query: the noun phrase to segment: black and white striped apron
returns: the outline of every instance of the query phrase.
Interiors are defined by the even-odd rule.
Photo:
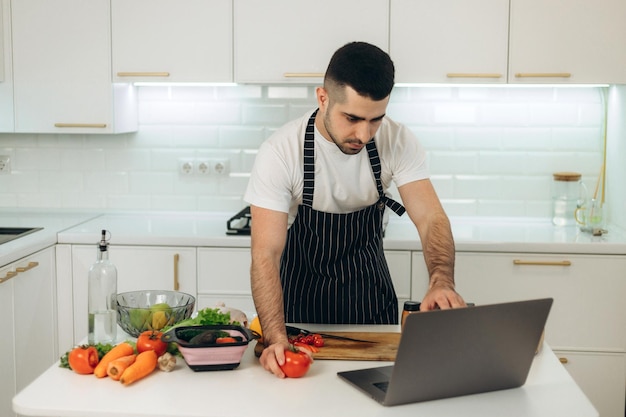
[[[286,245],[282,255],[280,272],[283,291],[285,316],[286,322],[354,324],[398,324],[398,303],[383,250],[383,213],[386,205],[401,216],[405,210],[402,205],[384,195],[380,178],[381,166],[374,139],[366,145],[380,200],[371,206],[355,212],[342,214],[322,212],[313,209],[314,179],[314,135],[315,111],[308,121],[304,144],[304,177],[303,200],[296,217],[288,232]]]

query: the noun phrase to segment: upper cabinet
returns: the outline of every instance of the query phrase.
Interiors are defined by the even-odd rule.
[[[622,45],[626,35],[626,2],[619,0],[601,0],[594,2],[578,0],[477,0],[470,2],[459,0],[390,0],[390,53],[396,65],[397,74],[396,81],[418,83],[422,82],[443,83],[447,82],[498,83],[626,83],[626,49]]]
[[[0,132],[12,132],[14,128],[13,97],[13,89],[11,65],[11,48],[10,25],[10,13],[9,0],[0,0]]]
[[[508,22],[509,12],[509,0],[476,0],[469,2],[465,0],[390,0],[390,54],[396,66],[396,82],[414,82],[437,83],[455,82],[488,83],[507,83]]]
[[[235,81],[243,83],[306,82],[320,82],[332,55],[338,48],[351,41],[366,41],[388,51],[389,15],[388,0],[319,0],[313,3],[307,3],[290,0],[234,0]]]
[[[580,0],[511,0],[509,83],[561,82],[582,83],[626,83],[626,49],[623,44],[626,37],[626,2],[622,0],[600,0],[596,1]]]
[[[62,133],[115,133],[136,130],[137,126],[135,91],[131,85],[111,83],[110,0],[55,0],[20,0],[12,2],[13,70],[15,125],[15,132]]]
[[[0,1],[0,82],[4,81],[5,64],[4,47],[4,39],[6,36],[4,28],[6,24],[3,19],[3,16],[7,13],[3,11],[4,7],[4,1]]]
[[[233,77],[232,39],[233,35],[232,0],[111,0],[113,79],[118,82],[139,81],[160,82],[232,82]]]

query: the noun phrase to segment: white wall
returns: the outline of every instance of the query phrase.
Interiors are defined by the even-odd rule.
[[[241,199],[258,145],[274,130],[289,120],[303,114],[315,105],[314,86],[269,86],[248,85],[229,87],[139,87],[139,132],[125,135],[40,135],[0,134],[0,155],[12,155],[12,174],[0,176],[0,208],[92,208],[112,210],[132,210],[235,211],[244,205]],[[509,216],[550,216],[551,173],[559,170],[580,171],[589,187],[593,188],[602,162],[602,139],[604,112],[601,88],[427,87],[396,87],[387,114],[407,124],[416,133],[428,150],[433,181],[450,215]],[[199,157],[229,159],[231,173],[228,177],[208,176],[183,176],[178,173],[178,159]]]

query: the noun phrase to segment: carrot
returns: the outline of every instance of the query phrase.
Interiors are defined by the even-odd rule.
[[[126,342],[122,342],[114,347],[106,354],[102,358],[94,370],[94,374],[99,378],[107,377],[107,372],[108,364],[113,361],[122,357],[134,354],[134,350],[133,346]]]
[[[148,350],[138,354],[135,362],[124,371],[120,379],[120,382],[125,385],[129,385],[150,374],[156,369],[158,356],[154,350]]]
[[[136,354],[125,356],[117,359],[109,363],[107,367],[107,374],[111,379],[115,380],[119,380],[124,370],[134,363],[136,359]]]

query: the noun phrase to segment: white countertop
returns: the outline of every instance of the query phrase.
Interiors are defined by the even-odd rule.
[[[336,373],[340,371],[388,365],[389,362],[317,360],[306,376],[298,379],[278,379],[263,369],[253,355],[253,342],[247,350],[239,367],[233,371],[192,372],[181,359],[172,373],[157,372],[127,388],[117,382],[74,373],[55,364],[17,395],[13,401],[14,410],[21,415],[59,417],[168,417],[217,416],[242,417],[292,414],[304,417],[328,414],[335,416],[405,417],[420,415],[438,417],[487,417],[494,416],[552,417],[556,416],[587,417],[598,416],[597,412],[546,344],[535,358],[526,384],[519,388],[434,401],[391,407],[383,407],[339,378]],[[394,331],[386,329],[394,326],[377,326],[378,331]]]
[[[58,237],[58,233],[64,230],[96,217],[99,214],[80,212],[43,212],[39,211],[5,212],[0,211],[0,227],[40,227],[44,229],[0,245],[0,267],[1,267],[40,250],[56,244]]]
[[[230,236],[225,234],[227,221],[235,213],[157,212],[145,212],[114,213],[88,212],[0,211],[0,226],[44,227],[42,230],[4,244],[0,245],[0,267],[57,243],[68,244],[95,244],[99,241],[101,230],[106,229],[111,232],[111,244],[135,245],[211,247],[250,247],[250,236]],[[548,219],[518,218],[450,218],[457,251],[543,253],[606,254],[626,255],[626,231],[614,226],[608,226],[609,233],[598,237],[579,231],[577,227],[555,227]],[[384,248],[390,250],[421,250],[421,244],[416,229],[408,219],[391,216],[384,241]]]
[[[626,254],[626,231],[614,226],[607,227],[610,233],[597,237],[581,231],[576,227],[559,227],[552,225],[549,219],[489,218],[450,218],[457,251],[524,252],[609,254]],[[98,241],[101,229],[111,230],[111,244],[225,247],[250,247],[250,240],[249,236],[230,236],[225,234],[226,224],[232,213],[214,213],[208,214],[186,213],[163,213],[161,214],[124,214],[104,215],[77,227],[66,230],[59,234],[59,243],[84,244],[93,244]],[[384,242],[385,249],[394,250],[421,250],[421,243],[417,231],[408,218],[392,217],[386,231]]]

